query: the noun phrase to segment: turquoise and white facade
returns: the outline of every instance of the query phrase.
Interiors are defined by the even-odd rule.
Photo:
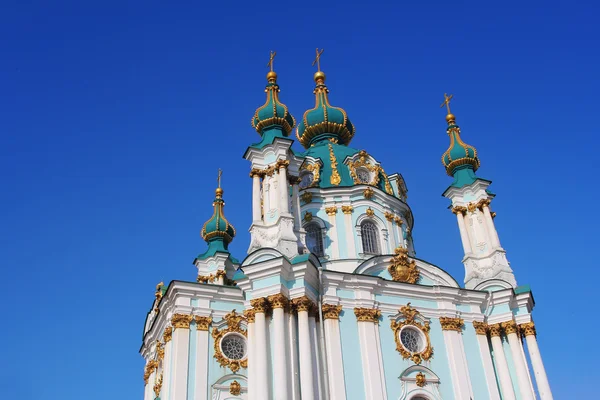
[[[193,282],[175,281],[157,286],[156,298],[146,319],[141,352],[146,361],[144,400],[206,400],[245,399],[310,400],[317,399],[508,400],[553,399],[538,346],[532,316],[534,301],[528,286],[519,286],[499,240],[490,203],[495,196],[487,189],[491,182],[475,175],[480,163],[475,148],[464,143],[449,107],[447,118],[450,146],[441,159],[449,175],[455,179],[443,194],[452,202],[450,208],[456,216],[464,252],[465,277],[462,285],[441,268],[416,257],[412,232],[414,221],[407,199],[407,187],[400,173],[389,174],[368,150],[350,147],[356,129],[343,109],[330,105],[324,72],[315,73],[315,107],[306,111],[298,124],[280,99],[276,73],[267,74],[266,101],[255,113],[251,122],[261,139],[248,147],[244,156],[250,163],[252,211],[251,239],[246,257],[238,261],[227,249],[237,232],[225,216],[224,190],[217,188],[212,215],[201,230],[209,248],[193,261],[198,271]],[[293,150],[292,128],[304,151]]]

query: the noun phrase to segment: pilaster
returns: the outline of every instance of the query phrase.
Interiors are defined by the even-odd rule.
[[[456,399],[465,399],[473,397],[473,393],[462,337],[462,331],[464,326],[464,322],[462,318],[440,317],[439,320],[442,328],[453,384],[454,393]]]
[[[500,395],[496,378],[496,374],[490,352],[490,345],[488,339],[489,325],[484,322],[474,321],[473,326],[475,330],[480,352],[490,400],[500,400]]]
[[[346,394],[344,377],[343,356],[341,340],[341,335],[339,323],[339,316],[342,309],[342,305],[323,304],[322,309],[324,324],[326,346],[328,373],[330,396],[333,399],[346,400]]]
[[[197,331],[196,336],[195,378],[194,400],[208,400],[208,373],[209,351],[209,327],[212,322],[212,317],[208,316],[195,316],[196,327]]]
[[[171,381],[172,379],[171,392],[171,396],[170,400],[187,400],[188,363],[190,334],[188,333],[193,316],[184,314],[173,314],[171,321],[174,329],[173,334],[173,355]]]
[[[381,313],[378,309],[360,308],[355,308],[354,310],[357,320],[362,363],[363,373],[364,374],[365,398],[372,399],[387,399],[386,386],[381,384],[384,380],[383,373],[383,367],[380,347],[378,346],[379,328],[379,320]]]

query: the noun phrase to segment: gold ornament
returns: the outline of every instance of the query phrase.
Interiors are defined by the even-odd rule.
[[[366,211],[366,215],[370,217],[373,217],[375,213],[374,210],[369,207]]]
[[[341,208],[343,213],[346,214],[351,214],[353,211],[353,206],[349,205],[347,206],[342,206]]]
[[[523,336],[529,336],[531,335],[536,336],[536,329],[533,321],[530,322],[521,324],[520,323],[519,327]]]
[[[332,206],[330,207],[326,207],[325,210],[328,216],[334,216],[337,212],[337,208],[336,206]]]
[[[421,372],[419,372],[415,377],[416,382],[415,382],[418,387],[424,387],[426,384],[426,376]]]
[[[489,330],[491,338],[492,337],[500,337],[502,333],[502,331],[501,324],[499,323],[495,323],[497,324],[489,325]]]
[[[161,342],[157,340],[156,345],[157,356],[159,361],[161,361],[164,359],[165,349],[164,351],[164,346]]]
[[[333,185],[337,186],[341,183],[341,178],[337,169],[337,161],[334,153],[332,144],[328,144],[329,148],[332,173],[330,179],[330,183]]]
[[[220,330],[216,327],[213,328],[212,335],[214,342],[214,357],[222,367],[229,367],[233,373],[237,372],[242,367],[247,368],[248,363],[247,356],[241,360],[232,360],[228,358],[222,353],[220,344],[222,339],[227,333],[234,332],[247,337],[247,331],[240,326],[243,316],[236,313],[235,309],[223,317],[227,324],[227,328]]]
[[[387,175],[382,167],[379,167],[379,170],[382,175],[384,179],[385,186],[385,190],[388,194],[393,195],[393,190],[389,181],[389,179]]]
[[[384,215],[386,219],[390,222],[392,222],[394,219],[394,214],[393,214],[389,212],[385,212]]]
[[[467,208],[462,206],[456,206],[452,208],[451,211],[455,214],[461,213],[461,214],[465,215],[467,211]]]
[[[193,318],[193,316],[192,315],[180,314],[174,314],[172,317],[171,322],[175,330],[176,329],[180,328],[185,329],[189,329],[190,324]]]
[[[253,299],[250,302],[256,314],[257,313],[265,313],[267,312],[269,308],[269,304],[267,299],[263,297],[259,298]]]
[[[241,387],[240,383],[235,380],[230,384],[230,390],[229,390],[231,395],[237,396],[241,394]]]
[[[441,317],[439,319],[442,329],[447,331],[449,330],[453,331],[462,332],[463,327],[464,323],[463,319],[459,318]]]
[[[313,216],[311,212],[306,212],[304,216],[304,221],[309,222],[313,219]]]
[[[273,309],[280,308],[286,309],[288,306],[289,300],[283,294],[279,293],[274,295],[268,296],[268,300],[271,308]]]
[[[298,312],[300,312],[304,311],[308,312],[312,310],[314,306],[313,302],[306,296],[301,296],[303,297],[296,298],[292,300],[292,302]]]
[[[145,367],[144,374],[144,381],[146,385],[150,376],[158,367],[158,361],[154,360],[150,360],[146,365]]]
[[[518,333],[518,328],[516,323],[514,322],[516,321],[509,321],[501,323],[501,326],[504,330],[506,334],[506,335],[514,333]]]
[[[255,312],[257,312],[253,309],[248,309],[244,311],[244,315],[248,323],[254,323],[255,321]]]
[[[309,187],[317,186],[320,178],[320,164],[303,164],[303,167],[301,167],[301,171],[307,171],[312,173],[313,175],[313,180],[310,184]]]
[[[430,325],[428,321],[421,323],[414,318],[420,313],[409,305],[411,304],[409,303],[399,309],[403,316],[400,321],[391,321],[391,327],[394,333],[396,344],[396,349],[404,359],[411,359],[416,364],[420,364],[422,360],[429,360],[433,355],[433,349],[430,342],[429,332],[430,330]],[[409,352],[402,344],[400,338],[400,330],[407,325],[413,326],[420,330],[424,335],[426,339],[426,345],[422,352]]]
[[[394,250],[395,255],[390,260],[390,265],[388,266],[388,270],[394,281],[415,284],[419,279],[420,273],[416,266],[416,262],[414,260],[410,260],[408,256],[408,250],[400,245]]]
[[[473,213],[477,208],[477,204],[473,203],[468,203],[467,208],[468,212]]]
[[[310,203],[312,200],[313,196],[311,192],[305,191],[301,196],[300,194],[300,199],[306,204]]]
[[[373,189],[369,188],[366,188],[363,192],[363,196],[367,199],[371,199],[373,197],[374,193]]]
[[[158,397],[160,393],[162,387],[163,379],[163,374],[161,373],[153,387],[153,391],[154,391],[156,397]]]
[[[323,304],[322,306],[323,318],[326,319],[332,319],[339,320],[339,316],[341,311],[342,311],[342,305]]]
[[[163,334],[163,340],[165,344],[169,342],[172,338],[173,328],[169,326],[169,327],[166,328]]]
[[[365,150],[361,150],[358,154],[358,159],[355,161],[348,164],[351,176],[355,184],[366,184],[358,178],[357,169],[362,168],[366,169],[370,172],[373,177],[371,182],[365,183],[376,187],[379,182],[379,167],[371,164],[367,159],[369,156]]]
[[[489,330],[488,324],[484,322],[473,321],[473,325],[475,329],[477,335],[487,335],[487,334]]]
[[[212,317],[208,316],[195,316],[196,328],[200,331],[207,331],[209,330],[209,326],[212,322]]]
[[[400,217],[395,217],[394,220],[395,223],[400,226],[403,225],[404,222],[403,221]]]
[[[359,308],[354,308],[354,312],[358,322],[368,322],[379,323],[379,318],[381,317],[381,313],[379,309]]]

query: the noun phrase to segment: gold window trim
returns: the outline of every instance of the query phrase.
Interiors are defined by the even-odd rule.
[[[419,322],[415,317],[420,314],[419,312],[410,306],[410,302],[407,305],[400,308],[400,313],[403,315],[399,317],[399,320],[393,320],[391,323],[391,327],[394,333],[394,337],[396,344],[396,349],[404,359],[411,359],[415,364],[419,364],[424,360],[429,360],[433,355],[433,349],[431,345],[429,333],[430,329],[429,321]],[[400,337],[400,330],[406,326],[411,326],[420,330],[426,340],[426,343],[423,350],[419,352],[411,352],[406,349],[401,342]]]
[[[238,371],[241,367],[246,368],[248,367],[247,353],[245,358],[240,360],[231,360],[224,355],[221,350],[221,341],[226,334],[231,333],[237,333],[245,337],[247,341],[247,330],[242,328],[240,324],[244,317],[233,310],[231,312],[225,315],[224,319],[227,324],[227,328],[221,330],[216,327],[213,328],[212,335],[214,342],[214,357],[222,367],[227,367],[234,373]],[[248,346],[247,342],[246,346]]]

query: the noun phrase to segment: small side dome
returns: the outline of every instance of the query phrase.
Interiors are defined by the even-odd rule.
[[[337,139],[337,143],[344,145],[348,145],[355,133],[355,129],[348,117],[346,112],[341,108],[331,106],[328,99],[329,90],[325,85],[325,75],[322,71],[318,71],[314,77],[316,84],[314,92],[316,99],[316,104],[314,108],[306,111],[297,129],[297,137],[300,142],[305,148],[309,148],[315,142],[325,139]]]
[[[271,70],[267,75],[268,83],[265,90],[267,97],[265,104],[256,110],[252,119],[251,124],[256,131],[262,136],[264,130],[274,126],[280,126],[285,136],[289,136],[295,125],[295,119],[289,112],[287,106],[280,102],[278,95],[280,89],[277,83],[277,74]]]
[[[453,176],[456,168],[463,166],[470,168],[475,172],[480,167],[480,161],[477,155],[477,151],[474,147],[463,142],[460,136],[460,129],[458,125],[456,125],[454,114],[448,114],[446,118],[449,125],[447,129],[447,133],[450,138],[450,146],[442,156],[442,162],[448,175]]]
[[[216,197],[213,203],[214,211],[212,216],[203,226],[201,233],[202,238],[206,241],[209,242],[216,240],[222,240],[226,247],[233,239],[236,233],[235,228],[227,220],[224,215],[223,209],[225,204],[222,197],[223,193],[223,189],[217,187],[216,192]]]

